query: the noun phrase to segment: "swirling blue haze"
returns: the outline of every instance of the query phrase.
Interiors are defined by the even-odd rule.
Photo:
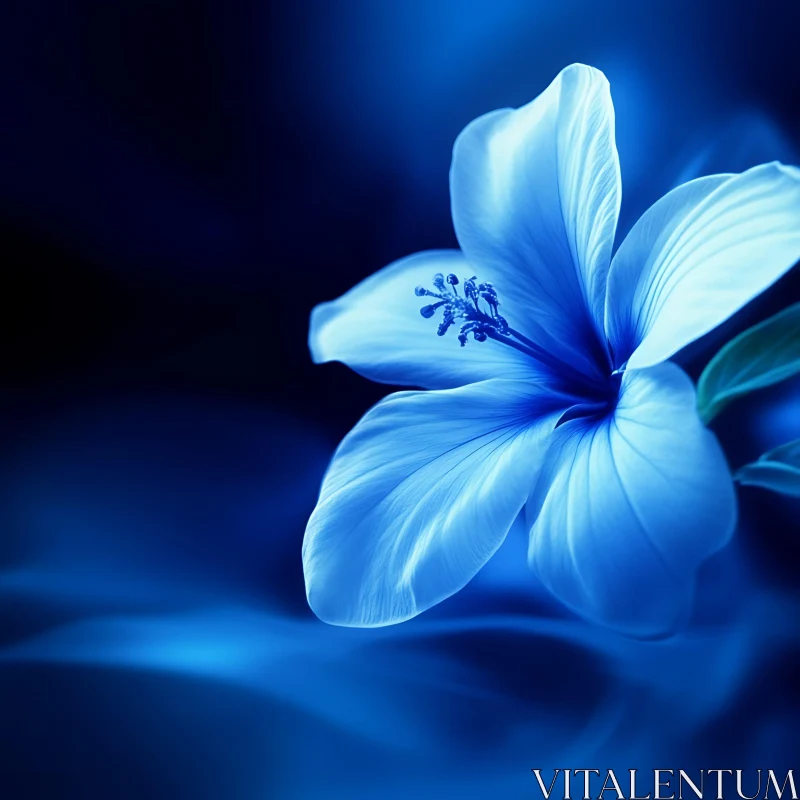
[[[105,744],[110,764],[131,759],[124,742],[133,741],[137,757],[158,758],[171,754],[151,788],[217,786],[245,798],[276,790],[286,796],[325,796],[330,787],[390,797],[412,789],[433,798],[463,780],[463,792],[526,791],[530,775],[515,768],[521,759],[552,766],[582,758],[647,765],[668,738],[683,740],[718,716],[770,651],[793,632],[786,600],[759,588],[747,592],[748,576],[735,551],[711,566],[695,626],[682,638],[656,643],[636,642],[536,608],[524,591],[514,590],[499,604],[475,586],[476,613],[458,611],[372,632],[338,630],[319,625],[300,608],[291,614],[269,590],[277,580],[265,581],[263,594],[247,584],[254,551],[242,546],[235,521],[252,502],[263,509],[264,525],[274,518],[275,502],[263,502],[259,486],[265,467],[259,448],[246,445],[259,418],[222,405],[186,420],[171,402],[152,402],[147,412],[132,412],[128,402],[98,422],[92,415],[74,414],[64,432],[48,429],[48,443],[27,451],[14,518],[28,530],[42,529],[42,512],[34,497],[52,497],[48,540],[69,542],[72,562],[61,562],[60,575],[79,579],[81,592],[46,569],[37,581],[2,583],[3,602],[25,600],[46,632],[15,637],[1,652],[5,678],[27,701],[24,713],[55,735],[67,724],[88,735],[111,724],[124,725],[121,741]],[[199,497],[204,517],[214,526],[205,534],[240,543],[226,554],[239,573],[239,592],[207,575],[198,592],[197,572],[186,565],[167,588],[153,580],[154,566],[186,538],[185,522],[196,516]],[[68,749],[52,761],[78,770],[68,784],[93,791],[134,790],[110,770],[88,768],[96,753]],[[199,764],[175,742],[196,742],[195,725],[219,725],[221,705],[246,725],[240,735],[209,739],[216,749]],[[209,479],[218,480],[217,457],[220,453],[237,454],[236,499],[202,492]],[[124,480],[129,500],[100,510],[92,498],[119,495],[108,459],[121,452],[130,463]],[[168,478],[140,454],[158,448],[160,465],[171,475],[197,430],[205,430],[204,448],[193,447],[193,469]],[[272,560],[280,562],[296,550],[298,533],[290,524],[269,527]],[[55,701],[37,680],[28,691],[10,665],[46,665],[47,684],[65,693]],[[317,475],[288,476],[285,470],[267,481],[280,498],[314,485]],[[72,508],[88,507],[81,518],[68,513],[56,490],[72,471],[88,493],[69,492]],[[114,530],[116,554],[127,544],[125,558],[102,558],[97,539]],[[94,708],[81,705],[88,690],[75,667],[89,668],[93,695],[110,699]],[[142,539],[126,543],[119,520],[132,515]],[[275,432],[254,438],[278,446],[290,435],[286,419]],[[164,516],[164,504],[141,503],[154,497],[171,498],[176,514]],[[49,555],[41,546],[32,548],[33,567]],[[87,447],[77,463],[71,444],[78,439]],[[258,711],[253,717],[241,710],[243,703]],[[307,769],[310,752],[317,769]]]
[[[71,606],[96,608],[101,598],[110,606],[152,602],[156,607],[200,601],[211,590],[244,600],[251,594],[279,593],[287,574],[287,553],[270,545],[303,523],[330,452],[322,437],[279,414],[242,403],[186,396],[141,394],[106,395],[101,402],[82,402],[61,413],[55,421],[39,425],[14,452],[3,491],[5,511],[25,535],[16,540],[13,565],[0,575],[0,587],[7,595],[65,610]]]

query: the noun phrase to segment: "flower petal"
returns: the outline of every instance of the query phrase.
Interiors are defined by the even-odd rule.
[[[567,346],[576,348],[568,354],[574,364],[580,352],[599,348],[597,332],[602,330],[606,278],[621,200],[621,183],[614,128],[614,111],[607,80],[600,71],[579,64],[563,70],[544,92],[525,107],[495,111],[470,123],[455,142],[451,174],[451,197],[455,230],[465,254],[478,272],[490,266],[498,272],[497,289],[502,301],[526,304],[529,319],[518,325],[530,338],[564,356]]]
[[[322,620],[335,624],[358,626],[386,625],[409,619],[461,589],[499,547],[533,487],[551,434],[562,409],[553,398],[541,395],[531,384],[514,381],[492,380],[448,391],[395,393],[376,405],[341,443],[323,483],[319,502],[308,524],[302,551],[309,605]]]
[[[459,250],[420,252],[393,263],[363,281],[337,300],[316,306],[311,315],[309,345],[314,362],[341,361],[366,377],[379,382],[428,388],[451,388],[495,377],[528,379],[537,372],[535,362],[516,350],[493,342],[475,343],[460,348],[456,329],[441,337],[437,336],[437,322],[420,316],[420,309],[430,301],[416,296],[414,291],[417,284],[432,289],[432,278],[437,273],[456,273],[462,280],[471,276],[471,268]]]
[[[757,167],[735,176],[719,175],[694,180],[669,192],[643,215],[621,245],[609,271],[606,307],[606,329],[618,367],[628,360],[629,367],[644,367],[659,363],[717,326],[780,278],[800,257],[800,170],[774,163]]]
[[[617,411],[599,423],[575,420],[558,427],[535,492],[526,510],[532,524],[528,563],[551,591],[578,613],[638,636],[669,632],[687,610],[692,598],[695,570],[703,560],[727,542],[735,526],[736,506],[732,481],[723,454],[714,436],[703,427],[695,410],[694,389],[688,378],[675,364],[663,364],[653,368],[625,373]]]

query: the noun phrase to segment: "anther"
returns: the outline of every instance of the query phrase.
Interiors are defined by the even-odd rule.
[[[422,307],[419,312],[423,318],[431,318],[440,307],[444,307],[443,318],[436,332],[442,337],[457,320],[462,320],[458,340],[463,347],[471,335],[477,342],[483,342],[490,337],[505,340],[511,335],[507,322],[498,312],[498,303],[497,294],[490,282],[478,283],[475,276],[464,281],[464,297],[459,296],[456,286],[460,283],[458,276],[450,272],[445,279],[443,273],[438,273],[433,276],[433,283],[438,291],[432,291],[422,286],[417,286],[414,293],[419,297],[427,296],[437,298],[438,302]],[[488,307],[485,311],[479,303],[482,299]]]
[[[488,282],[477,283],[477,278],[473,276],[463,281],[464,296],[459,296],[456,287],[459,283],[458,277],[451,272],[446,278],[441,272],[433,275],[433,283],[437,292],[418,285],[414,290],[417,297],[434,297],[436,301],[419,309],[422,318],[431,319],[439,308],[443,309],[442,321],[437,328],[437,335],[444,336],[451,327],[460,324],[457,339],[462,347],[466,346],[470,336],[478,343],[491,339],[511,347],[556,371],[561,375],[566,374],[583,383],[591,378],[547,351],[519,331],[515,330],[499,312],[498,295],[492,283]],[[625,369],[624,365],[613,374],[617,376]]]
[[[434,314],[438,308],[444,305],[444,301],[440,301],[434,304],[428,305],[423,307],[420,311],[421,316],[425,318],[431,318]]]

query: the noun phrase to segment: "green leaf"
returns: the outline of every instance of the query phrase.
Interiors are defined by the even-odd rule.
[[[800,372],[800,302],[742,333],[722,348],[706,367],[698,383],[698,410],[703,421],[707,424],[734,399],[748,393],[785,380]]]
[[[750,485],[757,486],[795,497],[800,497],[800,438],[767,452],[756,461],[743,467],[734,474],[734,479],[743,485]]]

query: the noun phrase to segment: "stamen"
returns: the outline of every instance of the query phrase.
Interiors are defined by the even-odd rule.
[[[490,282],[478,283],[475,275],[463,282],[464,297],[459,295],[456,288],[460,284],[456,274],[449,274],[446,279],[440,272],[433,276],[433,283],[438,291],[433,291],[422,286],[415,287],[415,296],[435,298],[436,302],[422,307],[419,314],[426,319],[432,318],[439,308],[443,308],[443,318],[437,329],[437,335],[442,336],[459,321],[460,329],[457,337],[461,347],[465,347],[471,335],[475,342],[485,342],[488,338],[507,345],[556,370],[558,374],[568,376],[583,383],[595,381],[546,351],[521,333],[510,327],[507,321],[499,312],[498,294]]]
[[[497,294],[490,282],[476,283],[478,279],[474,276],[464,281],[464,297],[460,296],[456,287],[460,284],[459,277],[451,273],[445,278],[440,272],[433,276],[433,283],[438,291],[432,291],[421,286],[416,287],[415,294],[419,297],[425,296],[435,298],[439,301],[423,307],[420,312],[424,318],[431,318],[439,308],[444,307],[443,318],[437,330],[438,335],[443,336],[458,320],[462,320],[458,339],[462,347],[466,345],[470,334],[477,342],[484,342],[488,338],[508,338],[514,335],[503,317],[499,314]],[[487,309],[481,308],[481,301],[485,302]]]

